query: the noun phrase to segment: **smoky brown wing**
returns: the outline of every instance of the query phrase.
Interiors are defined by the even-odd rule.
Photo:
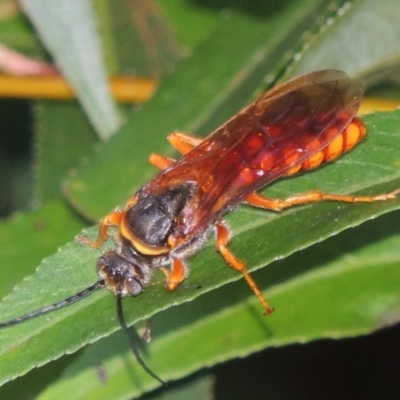
[[[180,160],[165,176],[165,182],[189,180],[194,180],[197,184],[197,191],[186,208],[184,218],[186,232],[202,229],[216,219],[220,213],[244,199],[246,195],[259,189],[319,152],[329,144],[335,136],[341,133],[353,118],[359,107],[364,89],[360,82],[350,79],[345,73],[334,70],[325,70],[301,76],[268,92],[221,127],[197,147]]]
[[[349,78],[345,72],[336,70],[322,70],[300,76],[279,85],[265,93],[218,128],[201,143],[178,162],[177,166],[194,161],[201,162],[204,157],[213,157],[213,153],[226,152],[248,133],[251,128],[260,124],[266,126],[276,124],[285,119],[288,115],[283,111],[292,105],[290,93],[304,94],[302,107],[313,113],[313,109],[329,110],[333,111],[338,108],[352,108],[358,109],[360,100],[363,94],[363,88],[360,83]],[[296,110],[291,110],[292,115]],[[355,102],[351,104],[353,97]]]
[[[271,132],[271,140],[262,144],[264,149],[271,144],[276,147],[279,142],[300,142],[304,124],[313,125],[313,129],[318,131],[321,124],[327,130],[327,124],[322,120],[317,123],[316,119],[308,118],[314,112],[319,112],[320,118],[325,110],[327,120],[336,116],[337,111],[342,110],[354,115],[359,106],[360,100],[363,93],[363,88],[358,82],[350,79],[345,72],[335,70],[322,70],[301,76],[280,85],[267,92],[217,129],[201,143],[179,160],[170,168],[153,179],[145,188],[149,191],[161,191],[170,186],[179,184],[187,180],[201,182],[211,174],[217,174],[216,165],[239,143],[255,128],[260,127],[264,129],[282,127],[276,132]],[[279,169],[278,161],[275,168]],[[263,181],[262,185],[268,183]]]

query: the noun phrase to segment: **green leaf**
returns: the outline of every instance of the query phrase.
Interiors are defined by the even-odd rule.
[[[82,220],[78,218],[64,202],[59,200],[49,202],[38,211],[22,212],[14,215],[6,220],[1,221],[0,226],[0,258],[2,261],[0,272],[0,295],[2,296],[11,291],[14,285],[18,283],[22,278],[33,273],[35,268],[43,258],[55,252],[59,246],[63,245],[67,241],[72,240],[76,233],[85,226]]]
[[[95,143],[95,136],[94,131],[83,111],[76,102],[52,102],[43,101],[36,104],[35,108],[37,120],[35,135],[35,190],[36,200],[43,204],[53,199],[61,196],[61,192],[63,181],[68,174],[78,165],[82,164],[94,151]],[[79,142],[79,146],[75,145]]]
[[[20,9],[16,4],[8,3],[8,7],[4,7],[1,15],[0,24],[0,39],[1,43],[11,48],[16,49],[26,54],[38,56],[39,54],[42,55],[42,49],[37,38],[34,34],[32,27],[22,13]]]
[[[135,75],[151,77],[159,79],[168,71],[172,69],[180,56],[179,47],[175,41],[172,29],[168,26],[161,9],[155,2],[133,2],[126,0],[119,1],[117,8],[113,0],[103,0],[95,2],[101,24],[101,30],[107,62],[110,66],[109,71],[113,74],[123,75],[127,73],[131,75],[133,70]]]
[[[268,296],[276,308],[275,313],[268,317],[262,316],[259,304],[242,281],[230,284],[188,303],[168,309],[152,318],[153,339],[148,349],[150,354],[147,360],[151,367],[165,379],[177,379],[192,372],[238,356],[242,357],[267,347],[306,342],[320,338],[338,338],[365,334],[400,321],[400,295],[398,288],[400,281],[400,232],[397,226],[390,228],[390,221],[400,216],[398,212],[344,233],[273,264],[254,275],[263,288],[267,288]],[[119,331],[88,348],[78,362],[64,373],[62,379],[46,391],[40,399],[65,398],[72,388],[80,388],[78,399],[101,398],[105,400],[131,398],[155,387],[157,383],[146,375],[136,363]],[[99,381],[98,373],[99,365],[106,378],[106,385]]]
[[[188,49],[192,48],[209,36],[221,19],[221,13],[227,10],[227,4],[219,3],[214,2],[211,6],[207,7],[207,4],[195,3],[193,2],[190,4],[185,0],[166,1],[160,0],[158,2],[163,9],[171,26],[172,26],[179,42]],[[230,2],[229,7],[233,7],[233,2]],[[250,0],[246,5],[251,5]]]
[[[117,111],[112,100],[108,85],[108,80],[102,58],[101,47],[95,29],[95,22],[91,6],[89,1],[75,0],[62,0],[55,2],[49,2],[42,0],[22,0],[21,3],[43,40],[55,59],[57,64],[76,91],[83,106],[101,138],[106,139],[117,130],[120,123]]]
[[[399,3],[395,0],[389,0],[379,4],[373,0],[364,0],[345,3],[340,12],[335,25],[328,20],[326,24],[322,25],[320,34],[308,39],[307,45],[308,49],[293,66],[290,76],[294,76],[318,69],[333,68],[343,69],[351,76],[363,75],[371,79],[371,75],[382,75],[381,80],[386,79],[382,72],[391,68],[398,68],[400,64],[400,22]],[[384,35],[384,45],[381,44]]]
[[[399,208],[400,199],[370,204],[346,204],[328,203],[294,208],[279,214],[270,213],[243,207],[227,219],[233,226],[234,236],[231,247],[238,256],[245,258],[250,270],[255,270],[348,228],[386,212]],[[12,378],[63,354],[75,351],[82,346],[118,329],[112,296],[105,289],[79,303],[16,327],[3,330],[0,343],[0,351],[2,366],[0,381]],[[400,143],[396,138],[400,112],[372,115],[365,119],[370,133],[369,138],[354,151],[336,163],[309,174],[282,182],[273,190],[268,190],[269,195],[294,193],[312,188],[345,193],[383,193],[400,186],[400,170],[398,166],[400,150],[396,144]],[[45,260],[32,278],[21,283],[0,305],[0,316],[5,320],[62,299],[79,291],[93,283],[97,278],[93,267],[100,252],[71,242],[54,255]],[[211,242],[190,261],[191,275],[179,289],[172,293],[166,293],[161,283],[153,286],[136,299],[126,299],[125,304],[128,322],[132,323],[152,315],[171,306],[190,301],[229,282],[239,279],[240,275],[228,268],[214,250]],[[287,285],[292,277],[284,268],[278,271],[274,269],[267,286],[271,292],[284,281]],[[158,367],[162,361],[157,359],[154,368],[162,374],[170,364]],[[145,377],[143,372],[140,379],[147,383],[145,387],[153,387],[156,383]],[[170,379],[176,375],[172,372],[165,372],[164,379]],[[95,235],[95,227],[88,230],[90,236]],[[161,273],[154,282],[163,282]],[[21,357],[26,361],[21,364]],[[234,299],[227,297],[228,302]]]
[[[214,380],[212,375],[203,376],[197,377],[189,380],[189,381],[171,388],[167,391],[157,393],[152,396],[152,400],[186,400],[190,398],[192,400],[205,400],[213,398],[213,392]]]

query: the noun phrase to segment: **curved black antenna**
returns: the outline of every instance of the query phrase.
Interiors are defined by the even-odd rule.
[[[116,293],[116,303],[118,319],[121,327],[127,337],[132,351],[136,359],[139,364],[149,375],[155,379],[164,386],[168,385],[159,377],[146,365],[139,352],[137,346],[135,342],[135,338],[133,337],[129,327],[127,326],[125,318],[123,313],[122,302],[122,297],[120,293]]]
[[[0,323],[0,329],[18,324],[23,322],[43,315],[64,307],[76,302],[88,296],[97,290],[105,287],[105,283],[104,280],[100,280],[93,285],[74,295],[58,302],[52,304],[26,314],[11,320]]]

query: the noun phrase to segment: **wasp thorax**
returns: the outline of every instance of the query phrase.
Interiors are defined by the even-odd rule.
[[[105,282],[106,286],[113,292],[122,296],[138,296],[143,290],[144,285],[140,268],[114,251],[107,251],[97,260],[97,269],[100,276]]]

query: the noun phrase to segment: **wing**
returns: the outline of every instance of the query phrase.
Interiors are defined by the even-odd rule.
[[[186,235],[204,229],[216,220],[222,212],[244,199],[246,195],[259,189],[275,179],[284,175],[326,147],[336,135],[340,134],[352,120],[358,109],[363,95],[363,87],[360,82],[350,79],[344,72],[333,70],[324,70],[301,76],[270,90],[219,128],[198,146],[150,182],[143,190],[157,192],[187,181],[195,182],[197,190],[183,211],[177,229]]]

